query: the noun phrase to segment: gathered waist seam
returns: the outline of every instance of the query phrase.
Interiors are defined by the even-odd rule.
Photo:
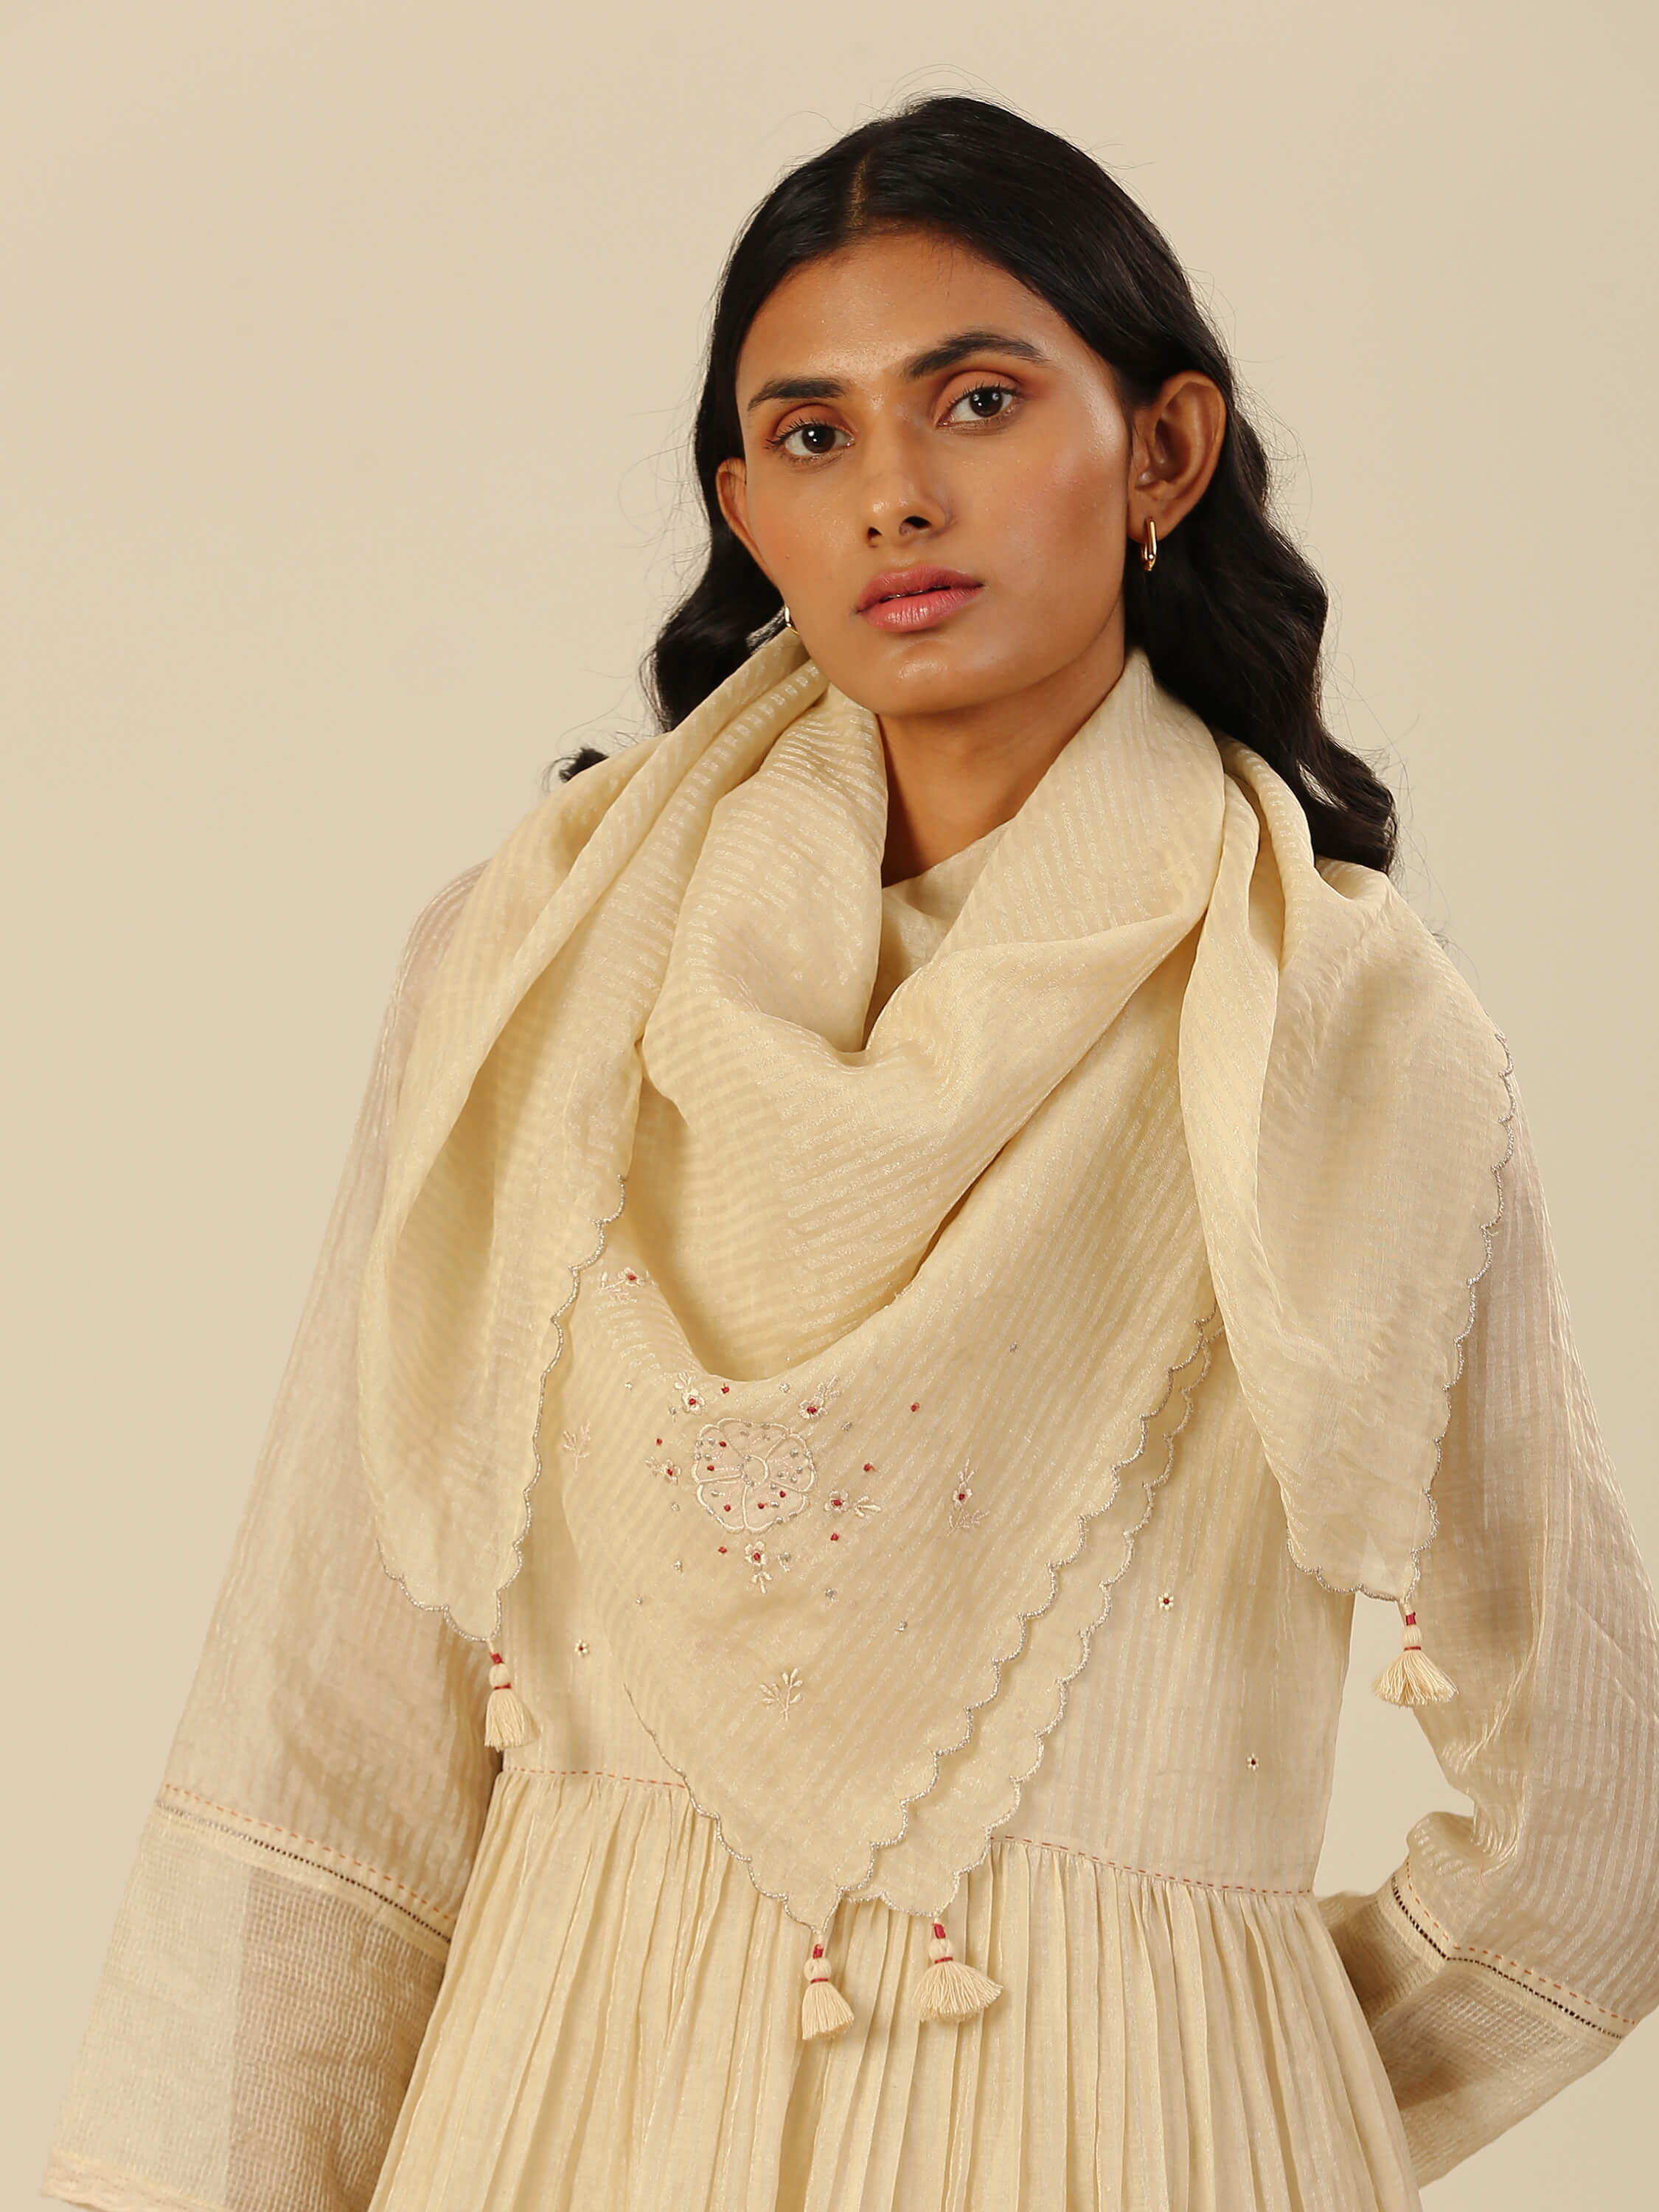
[[[997,1830],[990,1838],[990,1844],[1010,1843],[1085,1861],[1104,1869],[1200,1890],[1267,1896],[1311,1897],[1316,1893],[1311,1885],[1297,1887],[1263,1885],[1238,1881],[1211,1881],[1113,1860],[1075,1845]],[[553,1778],[603,1779],[671,1790],[689,1796],[686,1784],[677,1779],[639,1777],[611,1770],[568,1769],[503,1762],[501,1776],[525,1774]],[[855,1893],[848,1893],[848,1902],[860,1902]]]
[[[1078,1846],[1000,1831],[994,1832],[991,1840],[1012,1842],[1085,1860],[1113,1871],[1139,1875],[1150,1879],[1205,1891],[1234,1892],[1267,1896],[1311,1897],[1315,1893],[1311,1885],[1297,1887],[1255,1884],[1240,1881],[1212,1881],[1112,1860]]]

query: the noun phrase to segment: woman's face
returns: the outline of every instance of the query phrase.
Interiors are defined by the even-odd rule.
[[[842,691],[884,717],[948,714],[1028,691],[1079,665],[1098,663],[1102,696],[1122,666],[1121,580],[1127,539],[1141,532],[1137,497],[1163,530],[1170,512],[1134,490],[1132,477],[1170,489],[1169,457],[1121,404],[1111,370],[1042,297],[965,246],[926,232],[876,234],[796,270],[768,299],[749,329],[736,379],[744,453],[720,470],[722,510],[783,598],[817,664]]]

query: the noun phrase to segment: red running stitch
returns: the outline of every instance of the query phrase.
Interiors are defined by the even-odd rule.
[[[1043,1839],[1010,1834],[999,1834],[991,1840],[1014,1842],[1085,1859],[1097,1865],[1206,1890],[1235,1891],[1255,1894],[1312,1896],[1312,1888],[1276,1888],[1238,1883],[1208,1883],[1156,1870],[1107,1860],[1095,1854]],[[577,1778],[616,1779],[683,1790],[688,1787],[682,1782],[637,1777],[607,1770],[555,1769],[515,1764],[503,1768],[503,1774],[533,1773]]]
[[[1209,1891],[1221,1891],[1266,1895],[1313,1896],[1312,1887],[1295,1888],[1269,1887],[1232,1882],[1206,1882],[1192,1878],[1109,1860],[1073,1846],[1061,1845],[1050,1841],[999,1832],[990,1840],[1015,1842],[1081,1858],[1112,1870],[1131,1872],[1153,1879]]]
[[[252,1828],[285,1838],[371,1874],[390,1888],[399,1892],[437,1917],[453,1923],[453,1915],[445,1907],[393,1878],[371,1863],[343,1852],[321,1840],[307,1837],[172,1784],[163,1784],[160,1796],[186,1800],[222,1814]]]
[[[1561,1992],[1585,2008],[1632,2028],[1638,2021],[1597,2002],[1565,1983],[1551,1979],[1540,1972],[1498,1952],[1460,1943],[1437,1919],[1417,1891],[1410,1877],[1408,1859],[1402,1869],[1407,1887],[1419,1910],[1445,1942],[1450,1955],[1473,1959],[1485,1959],[1514,1969],[1518,1973]]]
[[[583,1778],[617,1779],[684,1790],[688,1787],[684,1783],[657,1778],[641,1778],[606,1770],[577,1770],[549,1768],[514,1763],[502,1767],[504,1775],[529,1773]]]

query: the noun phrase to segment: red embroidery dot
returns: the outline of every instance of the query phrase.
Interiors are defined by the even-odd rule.
[[[840,1531],[832,1531],[830,1540],[836,1541],[839,1540],[840,1535]]]
[[[719,1448],[723,1449],[728,1448],[727,1440],[724,1439],[719,1439]]]
[[[722,1546],[717,1547],[720,1553],[724,1556],[726,1553],[728,1547]]]
[[[732,1510],[732,1504],[728,1502],[723,1505],[722,1510],[728,1513]]]
[[[912,1413],[919,1410],[919,1401],[913,1401],[909,1408]]]
[[[729,1395],[730,1389],[729,1385],[723,1384],[721,1387],[721,1395]]]
[[[873,1464],[866,1462],[864,1465],[863,1471],[868,1473],[873,1471]]]

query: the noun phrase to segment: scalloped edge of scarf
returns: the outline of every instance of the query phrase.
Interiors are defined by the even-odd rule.
[[[951,1875],[949,1895],[936,1906],[942,1912],[957,1893],[962,1877],[985,1857],[994,1831],[1017,1809],[1023,1787],[1040,1764],[1046,1741],[1064,1715],[1070,1684],[1086,1665],[1095,1635],[1109,1612],[1113,1591],[1131,1563],[1136,1537],[1153,1516],[1158,1494],[1173,1471],[1176,1440],[1190,1421],[1194,1397],[1212,1364],[1211,1347],[1221,1330],[1218,1302],[1190,1326],[1196,1340],[1182,1358],[1166,1367],[1164,1389],[1155,1406],[1139,1417],[1140,1432],[1135,1449],[1109,1468],[1110,1488],[1098,1506],[1076,1516],[1076,1540],[1070,1550],[1047,1563],[1050,1589],[1041,1603],[1029,1609],[1016,1608],[1018,1642],[991,1661],[994,1680],[987,1696],[962,1706],[963,1730],[955,1741],[932,1748],[933,1770],[921,1787],[902,1796],[898,1802],[899,1825],[891,1835],[870,1840],[863,1874],[836,1887],[836,1899],[820,1921],[804,1920],[790,1909],[788,1892],[769,1889],[755,1875],[752,1855],[732,1844],[719,1811],[702,1803],[684,1768],[670,1755],[639,1710],[624,1679],[630,1707],[666,1765],[678,1777],[696,1812],[712,1823],[719,1843],[745,1870],[757,1893],[781,1905],[787,1917],[821,1936],[842,1901],[854,1891],[907,1914],[915,1909],[897,1903],[879,1887],[868,1887],[878,1851],[902,1843],[910,1826],[910,1808],[936,1788],[943,1760],[964,1747],[972,1734],[975,1714],[1000,1694],[1003,1668],[1024,1652],[1030,1622],[1046,1613],[1059,1595],[1060,1570],[1076,1562],[1085,1547],[1090,1523],[1110,1510],[1121,1492],[1123,1475],[1146,1457],[1148,1430],[1169,1403],[1179,1376],[1200,1359],[1200,1373],[1182,1388],[1185,1402],[1180,1420],[1165,1431],[1166,1448],[1163,1467],[1143,1482],[1146,1503],[1139,1519],[1124,1533],[1124,1557],[1114,1575],[1102,1579],[1103,1602],[1099,1613],[1079,1631],[1080,1653],[1075,1666],[1052,1679],[1044,1694],[1054,1698],[1054,1710],[1048,1720],[1035,1730],[1036,1750],[1028,1767],[1006,1778],[1009,1802],[984,1828],[979,1844]]]
[[[1316,1563],[1299,1556],[1293,1536],[1287,1530],[1286,1550],[1294,1565],[1332,1595],[1357,1595],[1402,1607],[1407,1606],[1421,1577],[1421,1558],[1438,1533],[1438,1510],[1433,1493],[1452,1417],[1452,1394],[1464,1370],[1466,1343],[1478,1315],[1478,1285],[1492,1268],[1494,1234],[1505,1208],[1504,1172],[1514,1157],[1518,1099],[1512,1054],[1506,1035],[1494,1026],[1492,1033],[1504,1049],[1506,1062],[1501,1072],[1508,1105],[1498,1125],[1506,1132],[1505,1152],[1490,1168],[1497,1192],[1497,1210],[1480,1226],[1485,1254],[1480,1265],[1468,1279],[1468,1314],[1445,1357],[1449,1370],[1443,1382],[1446,1415],[1434,1442],[1434,1459],[1420,1492],[1428,1507],[1428,1529],[1421,1542],[1411,1548],[1412,1572],[1404,1593],[1377,1589],[1360,1580],[1346,1583],[1329,1580]]]

